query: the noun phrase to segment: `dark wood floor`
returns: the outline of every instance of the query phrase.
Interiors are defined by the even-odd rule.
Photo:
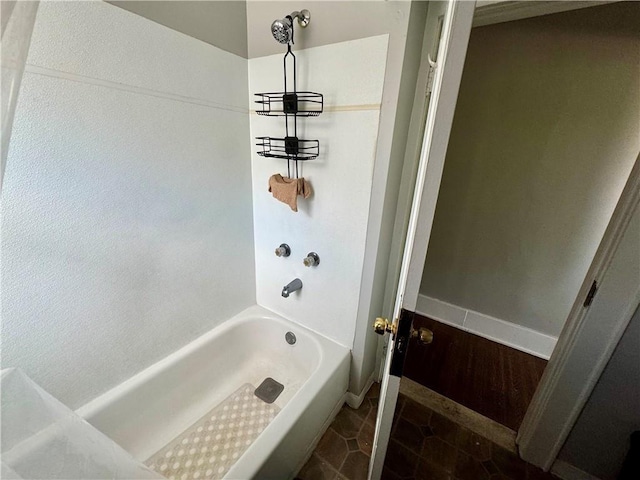
[[[463,405],[512,429],[517,431],[545,368],[547,361],[492,341],[422,316],[416,315],[413,328],[427,327],[434,332],[434,339],[432,344],[425,346],[418,344],[416,340],[412,340],[409,347],[404,372],[405,376]]]

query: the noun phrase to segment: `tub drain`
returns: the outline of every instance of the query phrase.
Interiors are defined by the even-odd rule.
[[[297,340],[296,337],[294,333],[289,331],[285,334],[285,338],[288,344],[292,345],[296,343]]]
[[[278,397],[283,390],[284,386],[272,378],[269,377],[264,380],[254,392],[254,395],[266,403],[270,404],[274,402]]]

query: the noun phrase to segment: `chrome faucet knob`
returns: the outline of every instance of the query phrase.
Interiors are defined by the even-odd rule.
[[[288,245],[283,243],[279,247],[275,249],[275,252],[276,256],[281,257],[286,257],[290,256],[291,252],[291,250],[289,246]]]
[[[319,265],[320,261],[318,254],[314,252],[310,252],[303,260],[303,264],[307,267],[313,267]]]

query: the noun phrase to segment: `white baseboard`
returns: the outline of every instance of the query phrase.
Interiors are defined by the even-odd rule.
[[[471,310],[444,302],[440,300],[419,294],[416,309],[417,313],[455,327],[533,355],[548,360],[557,342],[557,337],[553,337],[534,330]]]
[[[563,480],[601,480],[596,477],[590,474],[579,469],[568,463],[561,460],[555,460],[551,468],[551,473],[552,473]]]
[[[351,408],[358,409],[362,403],[364,399],[367,392],[368,392],[375,380],[375,376],[376,372],[374,371],[366,382],[365,386],[361,392],[357,395],[347,391],[345,401]]]

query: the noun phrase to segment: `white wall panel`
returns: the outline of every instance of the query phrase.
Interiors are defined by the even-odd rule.
[[[19,366],[44,388],[73,409],[133,375],[255,302],[252,201],[247,102],[247,61],[102,2],[43,3],[38,14],[29,62],[17,110],[2,197],[2,367]],[[233,107],[211,107],[216,101]]]
[[[70,72],[93,79],[100,79],[215,102],[223,105],[247,108],[246,75],[247,63],[245,59],[173,30],[101,1],[45,2],[40,5],[39,21],[33,36],[28,62],[43,67],[65,72]]]
[[[267,190],[268,177],[275,173],[286,173],[286,160],[264,158],[252,153],[257,300],[260,305],[273,310],[352,349],[363,266],[366,235],[387,50],[388,35],[295,51],[298,59],[299,88],[324,93],[327,111],[318,117],[300,119],[299,138],[320,139],[320,155],[318,159],[301,163],[301,174],[311,182],[315,194],[310,198],[299,202],[299,212],[295,213],[286,205],[275,200]],[[282,90],[282,54],[249,60],[251,93]],[[252,137],[265,135],[284,136],[284,119],[251,115]],[[287,298],[281,297],[282,287],[297,276],[303,281],[303,289]],[[310,250],[317,252],[322,260],[317,268],[303,267],[302,260]],[[283,241],[292,247],[292,255],[287,258],[277,258],[273,251]]]

